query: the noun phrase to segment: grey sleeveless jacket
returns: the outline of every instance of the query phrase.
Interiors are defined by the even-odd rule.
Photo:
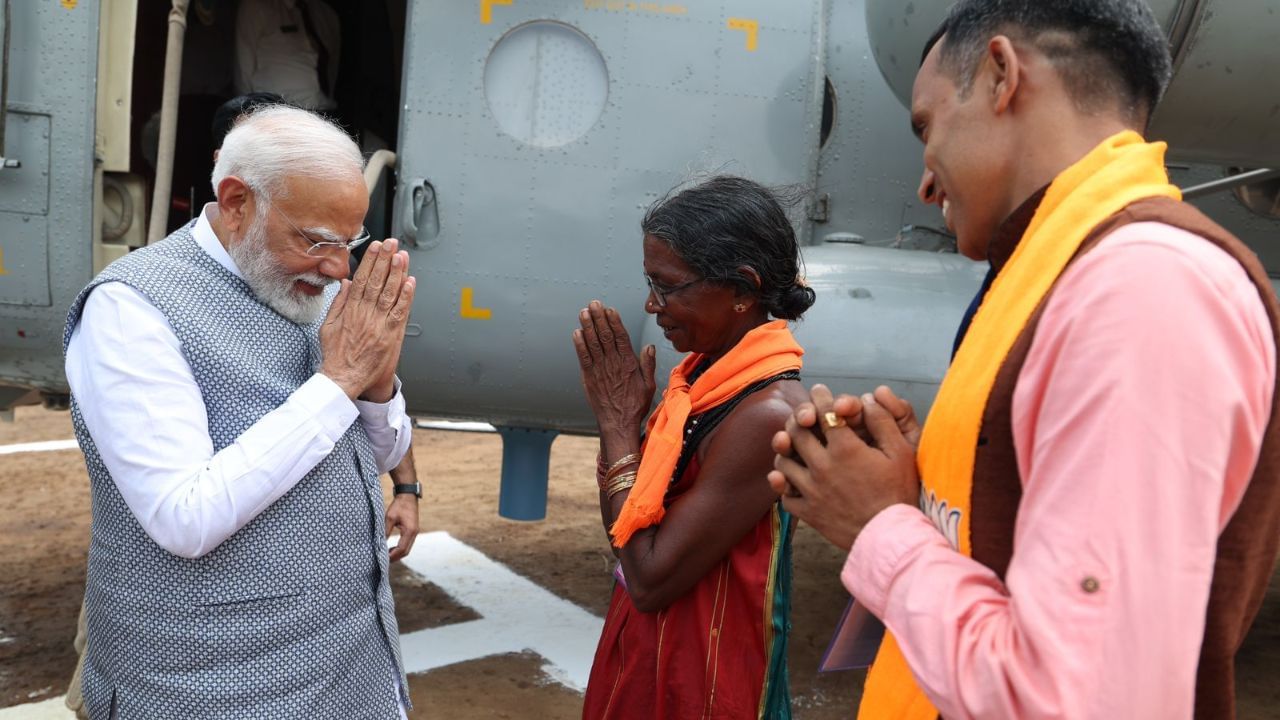
[[[86,595],[88,637],[82,689],[90,718],[145,718],[398,718],[393,677],[408,700],[400,656],[397,624],[389,584],[382,494],[368,438],[358,421],[350,426],[330,454],[285,495],[215,549],[197,560],[174,556],[153,542],[133,516],[100,458],[73,397],[71,414],[90,477],[93,515]],[[175,332],[204,399],[214,451],[226,447],[264,415],[278,407],[320,367],[318,324],[297,326],[258,301],[245,283],[208,256],[192,238],[189,225],[157,244],[132,253],[111,264],[73,301],[64,338],[64,350],[90,291],[104,282],[121,281],[143,294],[166,317]],[[122,426],[110,432],[140,432]]]

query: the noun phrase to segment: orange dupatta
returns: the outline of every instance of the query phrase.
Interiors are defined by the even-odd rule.
[[[1161,196],[1182,199],[1179,189],[1169,184],[1164,164],[1165,143],[1145,143],[1137,133],[1126,130],[1107,139],[1053,181],[1016,250],[991,287],[944,378],[922,433],[917,460],[926,515],[947,518],[956,528],[951,539],[960,553],[970,557],[970,504],[977,443],[988,399],[1001,364],[1033,313],[1094,228],[1138,199]],[[934,720],[939,714],[916,683],[902,649],[887,631],[868,676],[859,713],[859,719],[903,718],[911,720]]]
[[[705,354],[691,353],[672,370],[668,386],[658,407],[649,418],[646,429],[646,439],[636,481],[611,529],[615,546],[623,547],[638,530],[658,524],[665,513],[664,498],[683,446],[684,427],[688,418],[728,401],[749,385],[786,371],[801,369],[803,350],[796,342],[784,320],[774,320],[753,328],[727,353],[713,364],[690,386],[687,378],[705,358]]]

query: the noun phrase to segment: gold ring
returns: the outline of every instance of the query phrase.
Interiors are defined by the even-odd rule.
[[[844,418],[833,411],[828,411],[823,414],[824,425],[829,429],[833,429],[847,426],[847,422]]]

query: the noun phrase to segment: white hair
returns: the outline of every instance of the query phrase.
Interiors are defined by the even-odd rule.
[[[256,192],[265,193],[268,199],[286,197],[286,179],[298,176],[322,179],[348,177],[359,180],[363,175],[364,159],[358,147],[349,135],[334,123],[312,112],[284,105],[273,105],[260,108],[240,119],[226,136],[213,171],[211,179],[215,197],[222,180],[229,176],[237,176]]]

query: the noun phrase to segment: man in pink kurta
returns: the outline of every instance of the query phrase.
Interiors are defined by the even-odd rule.
[[[895,504],[876,514],[857,537],[842,573],[844,586],[897,636],[919,681],[944,717],[1189,718],[1217,538],[1235,510],[1253,471],[1270,410],[1275,379],[1275,348],[1262,302],[1238,263],[1222,250],[1163,223],[1124,225],[1066,271],[1047,305],[1013,397],[1013,425],[1023,486],[1012,559],[1002,583],[991,569],[957,553],[924,514],[911,505]]]
[[[1210,631],[1222,589],[1240,580],[1222,559],[1224,541],[1239,542],[1251,531],[1274,562],[1276,512],[1268,507],[1254,530],[1233,524],[1247,492],[1274,505],[1275,294],[1246,250],[1219,228],[1191,232],[1212,224],[1180,202],[1146,203],[1096,232],[1062,272],[1008,359],[1011,365],[1006,423],[1015,460],[1006,471],[1010,509],[1004,562],[962,555],[938,513],[922,513],[914,449],[920,430],[909,407],[885,387],[863,397],[834,399],[819,385],[773,444],[780,456],[770,480],[790,510],[849,553],[841,578],[849,592],[887,625],[927,701],[944,717],[1178,718],[1227,712],[1230,670],[1206,680],[1202,647],[1223,641]],[[926,145],[921,199],[939,204],[963,254],[991,261],[995,279],[1025,233],[1047,184],[1114,133],[1142,129],[1169,76],[1168,50],[1149,10],[1137,0],[962,0],[927,50],[913,96],[913,126]],[[1255,597],[1271,565],[1254,561],[1245,585]],[[987,415],[979,445],[1000,443]],[[1246,629],[1258,604],[1250,601],[1237,612]],[[870,443],[841,428],[845,420],[868,431]],[[992,476],[980,452],[974,485]],[[998,378],[989,402],[997,404],[1002,387]],[[828,443],[813,437],[820,424]]]

